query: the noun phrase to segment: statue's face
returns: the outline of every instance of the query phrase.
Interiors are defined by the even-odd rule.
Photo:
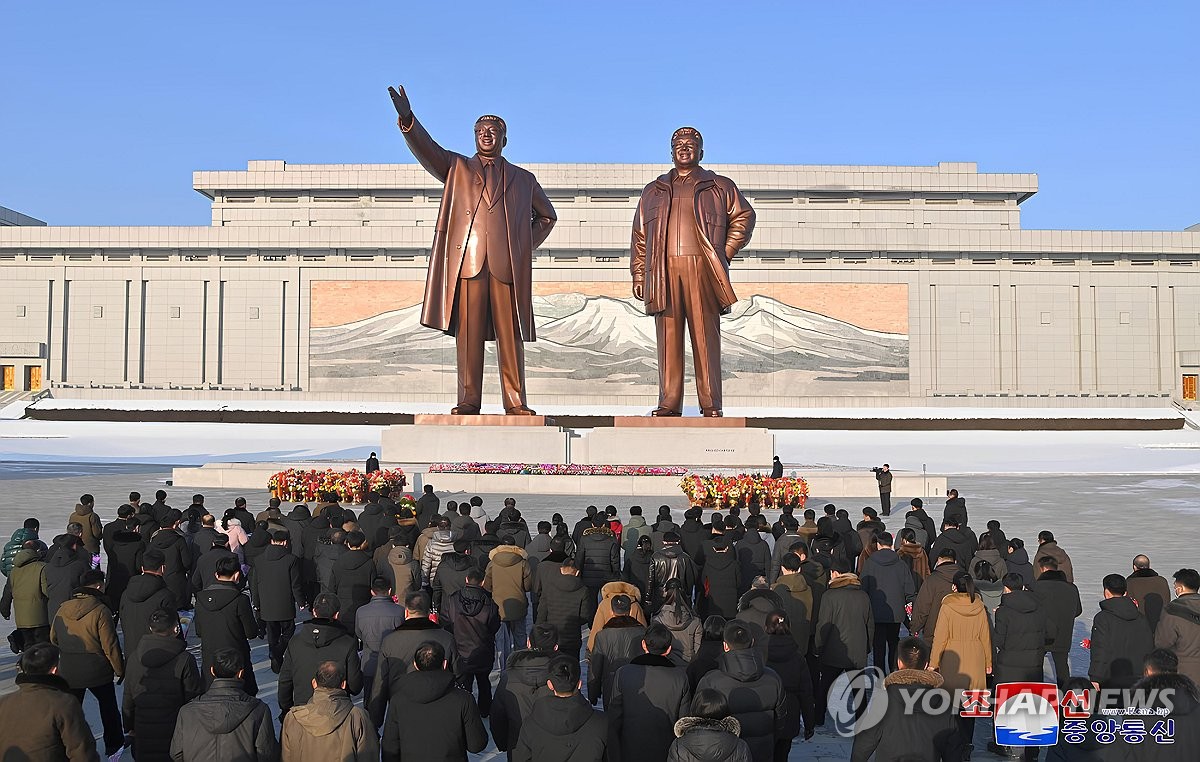
[[[482,121],[475,125],[475,135],[477,151],[482,157],[495,158],[500,156],[503,148],[506,144],[506,133],[504,128],[498,123],[494,121]]]
[[[672,159],[675,167],[679,169],[691,169],[697,167],[703,156],[702,143],[695,135],[684,134],[676,137],[672,142]]]

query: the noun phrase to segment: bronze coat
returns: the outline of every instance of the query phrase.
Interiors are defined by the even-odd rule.
[[[755,224],[755,212],[731,179],[697,167],[693,172],[698,177],[695,193],[695,214],[705,255],[709,263],[713,288],[724,315],[737,300],[729,276],[729,263],[738,252],[748,244]],[[671,174],[667,173],[646,186],[642,193],[634,219],[631,249],[631,271],[634,283],[644,283],[645,312],[649,315],[661,313],[667,308],[666,256],[668,224],[671,196]]]
[[[414,116],[406,130],[402,123],[400,128],[411,151],[424,168],[445,185],[431,251],[421,321],[422,325],[454,335],[453,317],[460,271],[473,220],[482,203],[484,185],[482,164],[478,156],[467,157],[441,148]],[[536,339],[532,305],[532,253],[548,236],[557,219],[551,203],[533,174],[498,157],[504,180],[502,201],[509,225],[508,249],[511,256],[514,299],[523,342]],[[485,338],[494,340],[494,332],[490,322]],[[530,224],[516,224],[527,219]]]

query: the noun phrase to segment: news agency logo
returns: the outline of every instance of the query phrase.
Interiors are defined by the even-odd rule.
[[[869,667],[864,669],[845,672],[837,677],[831,686],[827,699],[828,712],[833,722],[835,733],[844,738],[852,738],[856,733],[873,727],[882,721],[888,701],[884,683],[885,676],[881,669]]]
[[[993,718],[996,744],[1003,746],[1028,747],[1054,746],[1059,740],[1059,694],[1056,684],[1032,682],[998,683],[993,694],[994,706]],[[967,703],[965,695],[962,716],[981,716],[967,713]]]
[[[903,715],[942,716],[953,713],[965,718],[991,718],[994,724],[996,744],[1009,747],[1046,747],[1056,745],[1061,739],[1068,744],[1081,744],[1089,736],[1104,744],[1112,743],[1118,738],[1129,744],[1143,743],[1149,736],[1158,744],[1174,744],[1174,721],[1166,718],[1172,710],[1174,696],[1172,690],[1126,691],[1111,689],[1069,690],[1061,693],[1055,684],[1040,682],[999,683],[994,689],[974,689],[951,691],[932,687],[916,691],[903,691],[898,694]],[[836,734],[849,738],[880,723],[888,710],[889,699],[883,671],[872,667],[843,673],[834,682],[826,699]]]

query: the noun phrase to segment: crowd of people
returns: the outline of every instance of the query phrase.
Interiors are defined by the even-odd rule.
[[[560,513],[531,527],[510,497],[492,518],[480,498],[444,504],[428,485],[412,507],[395,502],[386,490],[371,494],[362,510],[347,509],[332,496],[284,511],[277,498],[255,516],[240,497],[229,509],[210,511],[199,494],[185,512],[169,507],[164,490],[147,504],[134,492],[109,523],[100,521],[92,495],[83,495],[61,533],[45,544],[38,519],[30,517],[4,547],[0,568],[6,578],[0,614],[15,621],[10,643],[19,657],[16,691],[0,698],[0,759],[96,760],[99,749],[81,708],[87,692],[98,702],[104,754],[114,757],[130,746],[135,760],[463,760],[492,742],[512,760],[783,761],[830,719],[828,699],[840,676],[872,666],[886,675],[887,713],[853,737],[853,760],[960,760],[972,757],[973,720],[954,711],[922,712],[910,698],[924,691],[976,691],[996,683],[1044,680],[1047,659],[1060,688],[1170,689],[1171,747],[1095,738],[1050,749],[1051,758],[1200,759],[1200,573],[1185,567],[1166,579],[1138,554],[1130,572],[1102,577],[1103,599],[1091,625],[1089,674],[1072,676],[1067,663],[1082,608],[1070,556],[1048,530],[1027,546],[992,519],[978,535],[970,526],[965,499],[953,492],[937,524],[916,498],[893,534],[870,506],[855,524],[846,510],[783,510],[773,523],[755,505],[718,512],[691,507],[679,523],[666,505],[648,523],[641,508],[591,507],[571,526]],[[251,652],[252,640],[266,640],[271,671],[278,675],[278,718],[259,698]],[[1019,756],[1022,751],[990,745],[993,752]],[[187,648],[198,640],[200,663]]]

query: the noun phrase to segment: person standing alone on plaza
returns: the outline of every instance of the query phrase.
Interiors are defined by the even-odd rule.
[[[893,479],[889,464],[885,463],[882,467],[874,469],[875,478],[877,479],[881,505],[881,511],[883,516],[890,516],[891,502],[891,494]]]

